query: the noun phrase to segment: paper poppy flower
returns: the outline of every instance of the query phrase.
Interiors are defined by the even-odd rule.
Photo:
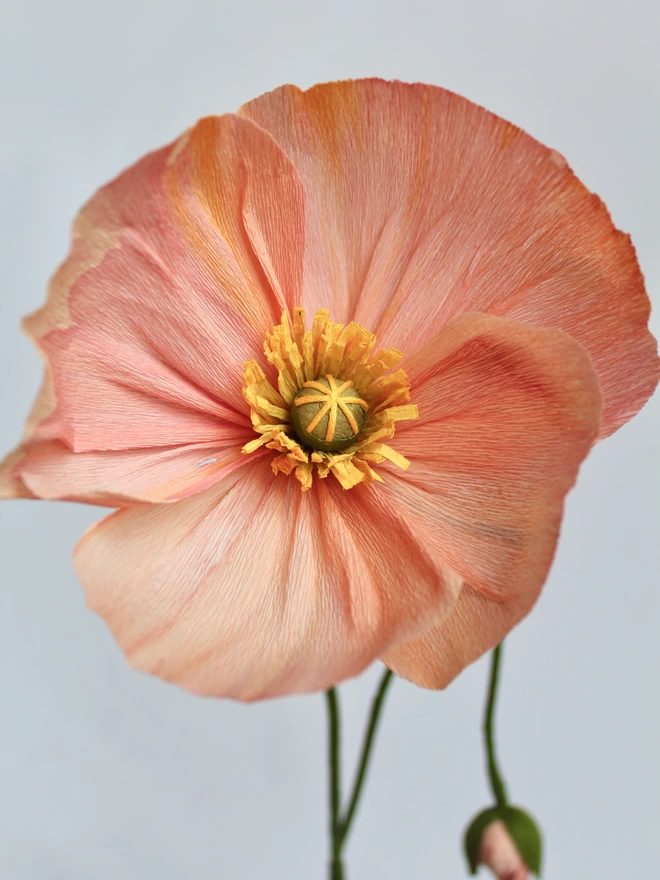
[[[66,499],[119,508],[83,536],[74,561],[91,607],[103,616],[132,664],[196,692],[248,699],[327,688],[381,657],[395,672],[424,686],[441,687],[500,639],[529,611],[541,589],[554,553],[565,495],[593,441],[614,431],[643,405],[658,381],[657,349],[647,330],[649,306],[630,240],[613,227],[604,205],[577,180],[561,156],[482,108],[437,87],[368,80],[321,85],[306,92],[285,86],[226,116],[203,119],[173,144],[145,157],[94,196],[75,221],[71,253],[52,280],[47,304],[25,323],[46,361],[46,377],[21,445],[2,465],[4,496]]]

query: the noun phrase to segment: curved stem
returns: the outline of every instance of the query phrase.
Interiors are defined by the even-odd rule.
[[[340,716],[338,699],[336,689],[332,688],[326,692],[328,712],[329,748],[329,779],[330,813],[331,863],[331,880],[343,880],[343,868],[340,856],[340,831],[339,818],[341,794],[340,743]]]
[[[339,819],[339,846],[340,850],[344,843],[350,829],[359,801],[363,787],[371,755],[372,748],[382,709],[385,696],[393,676],[391,670],[386,669],[373,700],[369,721],[363,744],[358,770],[354,784],[350,801],[343,818]]]
[[[502,647],[503,642],[492,651],[491,667],[488,696],[484,718],[483,729],[488,761],[488,770],[491,788],[497,806],[502,807],[507,805],[506,788],[499,770],[495,752],[494,734],[493,727],[494,713],[497,695],[501,662]]]

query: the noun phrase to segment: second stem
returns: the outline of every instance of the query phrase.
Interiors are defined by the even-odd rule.
[[[340,813],[341,791],[340,747],[340,714],[336,690],[333,688],[326,692],[328,710],[329,730],[330,825],[332,847],[331,854],[331,880],[344,880],[344,872],[342,860],[343,847],[353,822],[363,789],[386,693],[393,677],[392,672],[387,668],[382,677],[372,703],[368,724],[363,741],[358,767],[350,798],[345,813]]]
[[[494,722],[494,713],[497,695],[503,643],[501,643],[492,651],[491,667],[488,696],[483,725],[484,738],[486,746],[489,776],[491,787],[497,806],[501,807],[506,806],[507,802],[506,788],[499,770],[495,751]]]

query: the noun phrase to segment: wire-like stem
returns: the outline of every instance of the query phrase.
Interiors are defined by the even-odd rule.
[[[375,735],[381,715],[384,699],[393,676],[391,670],[386,669],[373,700],[368,726],[365,734],[357,773],[348,807],[344,815],[340,820],[340,847],[343,845],[349,831],[360,799],[372,751]]]
[[[348,806],[344,814],[341,814],[340,718],[340,713],[337,693],[335,687],[325,692],[328,712],[329,750],[328,754],[329,760],[330,828],[331,847],[330,880],[344,880],[344,870],[342,858],[342,849],[349,831],[362,793],[385,696],[393,676],[391,671],[386,669],[373,700],[367,729],[364,738],[357,772]]]
[[[331,880],[343,880],[343,867],[341,861],[340,822],[339,818],[341,799],[341,768],[340,745],[340,713],[337,693],[334,687],[326,692],[328,712],[328,738],[330,817],[331,860]]]
[[[502,648],[503,642],[493,650],[491,657],[491,665],[488,695],[483,724],[483,730],[487,755],[488,771],[491,788],[497,806],[502,807],[507,805],[507,797],[505,785],[501,776],[496,758],[493,726],[501,663]]]

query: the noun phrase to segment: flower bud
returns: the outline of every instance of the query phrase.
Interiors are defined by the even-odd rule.
[[[479,864],[488,867],[499,880],[529,880],[530,872],[540,876],[542,843],[540,833],[534,820],[524,811],[516,807],[505,806],[490,808],[477,815],[467,829],[464,842],[465,850],[471,873],[476,875]]]

